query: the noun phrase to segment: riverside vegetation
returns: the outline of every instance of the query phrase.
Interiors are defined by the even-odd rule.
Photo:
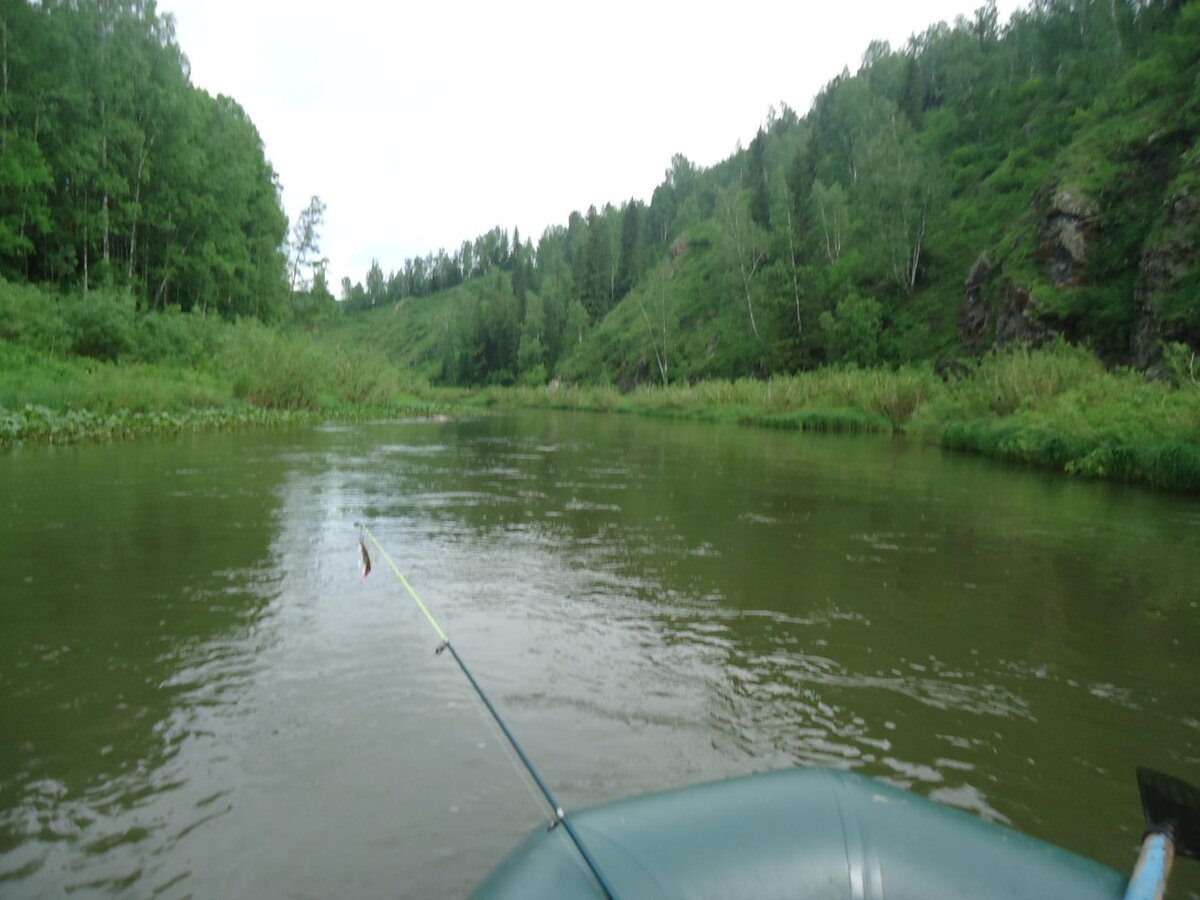
[[[279,186],[253,124],[235,101],[193,88],[170,22],[150,5],[16,3],[0,15],[5,80],[0,119],[0,441],[53,440],[336,416],[393,414],[459,405],[533,405],[723,419],[767,427],[900,432],[956,449],[1077,474],[1200,491],[1200,141],[1200,1],[1042,0],[1001,24],[991,1],[968,19],[929,27],[901,49],[871,43],[858,70],[834,77],[806,114],[773,109],[751,144],[706,170],[677,154],[651,199],[577,212],[533,242],[501,228],[386,272],[375,262],[361,283],[343,279],[340,303],[331,295],[319,246],[324,206],[315,196],[290,229],[279,205]]]

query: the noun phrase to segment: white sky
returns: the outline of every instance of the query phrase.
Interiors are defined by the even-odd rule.
[[[361,281],[374,257],[387,273],[411,257],[458,245],[498,225],[535,240],[547,225],[565,224],[570,211],[650,196],[676,151],[702,166],[712,166],[750,140],[774,103],[806,113],[816,92],[847,65],[854,72],[869,41],[880,37],[900,49],[910,34],[983,5],[983,0],[773,0],[739,0],[721,3],[608,0],[589,2],[519,0],[384,2],[369,0],[160,0],[159,12],[175,14],[178,42],[190,61],[194,85],[237,98],[255,122],[284,188],[284,206],[292,222],[314,193],[328,205],[321,244],[335,293],[343,275]],[[1019,0],[998,0],[1001,23],[1020,5]]]

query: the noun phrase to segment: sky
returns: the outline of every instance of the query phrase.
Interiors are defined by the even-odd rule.
[[[817,91],[847,66],[854,72],[870,40],[886,39],[897,49],[932,23],[971,14],[984,0],[839,0],[738,0],[719,4],[649,0],[606,0],[602,3],[528,0],[436,0],[385,2],[374,0],[160,0],[159,12],[175,16],[177,41],[190,62],[193,85],[236,98],[256,124],[283,187],[284,208],[292,222],[315,194],[327,205],[320,243],[335,291],[344,275],[360,282],[375,258],[386,273],[402,267],[405,258],[456,247],[498,225],[535,240],[547,226],[565,224],[570,212],[636,198],[648,201],[676,152],[707,168],[750,142],[772,106],[807,112]],[[1001,23],[1022,3],[998,0]]]

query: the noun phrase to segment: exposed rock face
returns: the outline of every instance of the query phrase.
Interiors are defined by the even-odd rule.
[[[975,351],[984,350],[990,343],[999,346],[1020,342],[1042,344],[1053,336],[1055,329],[1038,318],[1038,303],[1030,288],[1005,278],[1001,283],[999,301],[993,304],[986,297],[986,284],[1000,272],[994,268],[985,252],[977,258],[965,282],[965,300],[958,317],[959,333],[965,345]],[[1039,252],[1049,279],[1059,288],[1069,288],[1081,284],[1090,243],[1098,229],[1098,205],[1080,190],[1059,187],[1050,197],[1046,215],[1038,230]]]
[[[1025,343],[1040,344],[1049,340],[1054,332],[1032,315],[1036,310],[1037,304],[1028,287],[1015,284],[1006,278],[1003,283],[1001,295],[996,314],[996,345],[1001,346],[1012,343]]]
[[[1035,317],[1037,302],[1027,287],[1015,284],[1008,278],[1002,280],[999,300],[994,310],[985,295],[986,286],[992,273],[992,266],[986,252],[977,258],[965,282],[966,299],[958,315],[959,334],[967,347],[977,352],[985,350],[990,346],[1002,346],[1019,342],[1040,344],[1050,339],[1054,332]]]
[[[1188,343],[1194,347],[1200,346],[1200,334],[1178,323],[1161,320],[1161,302],[1184,277],[1195,271],[1200,262],[1200,195],[1185,184],[1166,198],[1166,208],[1158,240],[1148,246],[1142,257],[1135,296],[1139,319],[1134,336],[1135,365],[1143,369],[1156,367],[1161,358],[1161,341]],[[1200,153],[1193,156],[1193,166],[1200,167]]]
[[[973,351],[979,351],[985,348],[991,337],[992,314],[985,296],[985,288],[991,272],[991,264],[986,252],[981,254],[973,265],[965,282],[966,300],[958,315],[959,333],[965,345]]]
[[[1040,233],[1041,249],[1047,273],[1056,286],[1063,287],[1075,286],[1080,282],[1087,251],[1089,238],[1096,228],[1098,211],[1096,204],[1082,192],[1072,189],[1064,188],[1056,191],[1052,197],[1046,219]]]

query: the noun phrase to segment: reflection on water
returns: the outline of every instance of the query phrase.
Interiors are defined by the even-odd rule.
[[[1147,762],[1200,782],[1199,595],[1194,580],[1200,521],[1193,500],[1018,472],[881,439],[826,439],[713,426],[532,413],[454,422],[408,422],[13,453],[0,459],[0,584],[0,890],[19,896],[128,889],[136,895],[436,896],[463,893],[543,816],[469,690],[383,564],[361,579],[353,521],[365,518],[444,625],[562,801],[572,807],[711,778],[794,765],[850,767],[1127,868],[1142,830],[1131,769]],[[1200,879],[1180,866],[1176,895],[1196,895]]]

